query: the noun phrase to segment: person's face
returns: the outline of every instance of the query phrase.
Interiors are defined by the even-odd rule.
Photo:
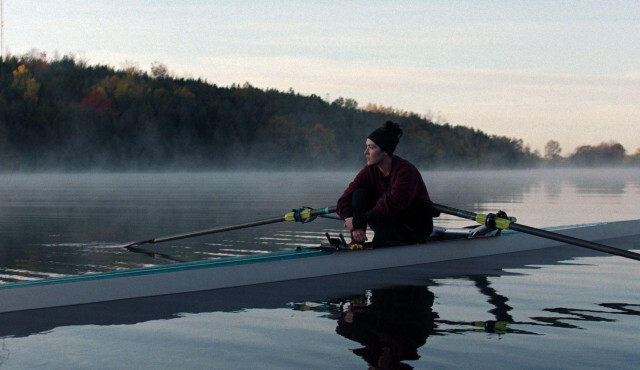
[[[366,143],[366,148],[364,153],[367,161],[367,165],[377,165],[381,163],[384,158],[387,154],[381,150],[381,148],[371,140],[367,138]]]

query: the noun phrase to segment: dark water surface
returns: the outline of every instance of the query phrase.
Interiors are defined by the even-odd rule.
[[[629,368],[637,367],[640,324],[640,290],[638,262],[571,247],[542,251],[233,289],[0,315],[0,368],[363,368],[374,367],[409,368]],[[42,174],[5,174],[0,177],[0,283],[171,263],[114,247],[119,243],[275,217],[301,206],[332,206],[355,173]],[[436,202],[478,212],[504,210],[524,224],[538,227],[640,218],[640,174],[635,170],[539,170],[531,171],[444,172],[422,171],[432,197]],[[284,223],[166,243],[152,248],[182,260],[196,260],[294,248],[299,245],[318,245],[325,232],[342,232],[340,221],[319,219],[309,224]],[[441,225],[465,225],[469,222],[444,215],[436,221]]]

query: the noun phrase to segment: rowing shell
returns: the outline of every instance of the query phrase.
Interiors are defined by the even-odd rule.
[[[335,251],[325,248],[299,248],[295,250],[221,259],[200,261],[50,279],[0,285],[0,313],[72,305],[235,287],[266,283],[415,265],[533,250],[563,245],[562,243],[525,234],[506,231],[500,236],[460,237],[452,239],[435,240],[422,244],[351,252]],[[554,228],[554,232],[591,241],[598,241],[636,235],[640,233],[640,220],[626,221]]]

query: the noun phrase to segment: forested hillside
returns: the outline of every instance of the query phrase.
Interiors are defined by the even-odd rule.
[[[370,105],[361,109],[354,100],[340,98],[330,103],[315,95],[304,96],[291,91],[262,90],[249,85],[222,87],[201,80],[172,78],[161,64],[155,64],[149,74],[133,68],[118,70],[104,66],[91,66],[70,56],[53,61],[41,57],[12,57],[0,63],[0,169],[125,170],[262,168],[271,169],[314,168],[353,168],[363,165],[364,140],[369,132],[388,119],[399,122],[405,131],[397,153],[424,168],[448,166],[481,167],[509,167],[533,165],[541,160],[524,147],[521,140],[492,136],[461,126],[439,125],[420,115]]]

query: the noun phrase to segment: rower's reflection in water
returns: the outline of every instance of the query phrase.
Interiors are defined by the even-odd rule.
[[[295,305],[295,309],[328,312],[331,319],[337,320],[336,333],[363,346],[351,351],[366,361],[371,369],[408,369],[413,368],[405,362],[420,359],[418,349],[425,345],[429,336],[468,333],[486,333],[500,336],[508,333],[527,334],[536,334],[524,330],[512,329],[513,317],[509,314],[512,309],[507,303],[509,299],[501,295],[493,288],[486,276],[467,276],[494,308],[489,311],[496,320],[480,321],[451,321],[440,318],[433,308],[435,296],[427,286],[409,286],[369,290],[360,295],[334,300],[311,306],[309,302]]]
[[[343,309],[341,316],[338,320],[337,333],[364,346],[353,350],[354,353],[361,357],[369,364],[370,368],[391,369],[403,369],[412,367],[402,362],[419,359],[418,349],[426,343],[428,337],[433,333],[436,326],[435,320],[438,316],[433,312],[434,294],[425,287],[417,286],[399,288],[371,290],[359,297],[352,298]]]

